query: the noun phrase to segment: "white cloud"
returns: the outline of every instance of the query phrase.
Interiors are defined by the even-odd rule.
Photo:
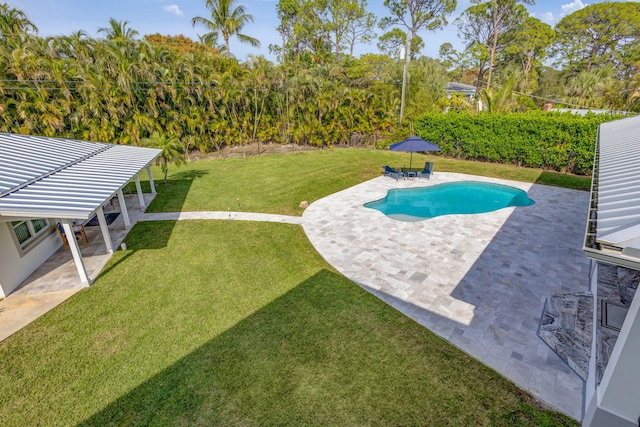
[[[174,14],[178,16],[183,16],[184,14],[182,10],[180,9],[178,5],[172,4],[171,5],[167,5],[163,6],[163,10],[170,13]],[[579,1],[581,0],[577,0]]]
[[[578,10],[585,8],[587,5],[582,2],[581,0],[575,0],[572,2],[567,4],[563,4],[561,7],[561,16],[565,16],[570,14]]]
[[[541,13],[538,13],[536,17],[541,20],[541,21],[550,25],[554,24],[556,19],[553,13],[551,12],[545,12]]]

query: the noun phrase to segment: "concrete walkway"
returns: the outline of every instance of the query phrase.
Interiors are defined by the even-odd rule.
[[[214,219],[217,220],[239,220],[284,223],[302,225],[302,217],[282,215],[244,212],[230,212],[216,211],[206,211],[204,212],[181,212],[159,213],[146,213],[140,217],[139,221],[174,220]]]
[[[397,180],[387,177],[377,178],[334,194],[313,203],[303,214],[305,231],[317,251],[340,272],[392,306],[502,374],[553,407],[579,420],[582,409],[583,382],[536,334],[546,298],[551,294],[588,290],[590,264],[581,251],[588,205],[588,193],[525,183],[450,173],[435,173],[430,180]],[[402,222],[387,217],[377,210],[364,207],[364,203],[383,198],[389,189],[418,187],[465,180],[493,182],[521,188],[535,201],[534,205],[472,215],[449,215],[416,222]]]
[[[72,288],[67,290],[33,294],[15,295],[11,295],[0,302],[0,341],[1,341],[12,335],[33,321],[69,298],[82,288]]]

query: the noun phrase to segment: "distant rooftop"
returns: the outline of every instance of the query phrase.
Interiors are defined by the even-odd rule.
[[[446,92],[453,92],[462,93],[468,95],[475,95],[476,91],[476,87],[475,86],[462,83],[452,82],[448,82],[446,86]]]
[[[569,112],[575,114],[584,116],[589,113],[598,114],[623,115],[627,115],[630,113],[623,111],[618,111],[599,109],[584,109],[562,108],[554,108],[549,111],[564,112]]]

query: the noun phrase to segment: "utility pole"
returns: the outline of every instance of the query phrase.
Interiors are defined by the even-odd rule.
[[[406,88],[408,72],[408,67],[410,59],[410,45],[412,34],[408,29],[406,37],[406,42],[404,54],[404,58],[405,60],[403,70],[403,76],[401,98],[400,123],[402,123],[404,115],[405,105]]]

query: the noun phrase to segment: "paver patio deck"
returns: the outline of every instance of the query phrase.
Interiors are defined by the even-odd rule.
[[[545,300],[550,294],[588,290],[590,264],[581,251],[585,227],[589,194],[584,192],[532,184],[451,173],[435,173],[430,180],[396,180],[382,176],[313,202],[303,214],[303,226],[312,244],[325,259],[343,274],[405,314],[507,377],[551,406],[579,420],[582,413],[583,381],[536,335]],[[410,188],[464,180],[473,180],[505,184],[524,189],[536,203],[529,207],[508,208],[484,214],[443,216],[417,222],[402,222],[387,217],[378,211],[364,207],[363,203],[383,198],[389,188]]]

